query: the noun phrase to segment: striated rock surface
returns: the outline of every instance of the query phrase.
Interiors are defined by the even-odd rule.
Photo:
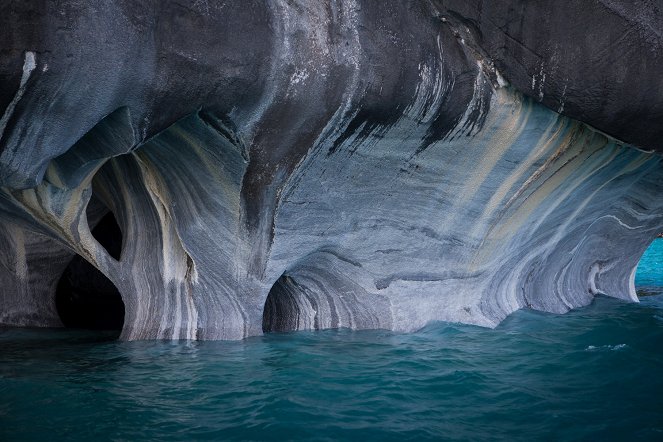
[[[626,6],[609,1],[555,3],[456,1],[271,1],[197,2],[108,0],[99,2],[3,1],[0,42],[0,324],[43,326],[60,325],[55,299],[61,275],[88,287],[99,279],[74,275],[76,255],[93,265],[117,288],[124,303],[123,339],[238,339],[271,331],[344,327],[414,331],[433,319],[493,326],[520,307],[560,313],[588,304],[598,294],[636,301],[633,277],[640,256],[663,227],[662,107],[663,71],[660,6],[655,1]],[[122,234],[100,236],[91,230],[111,213]]]

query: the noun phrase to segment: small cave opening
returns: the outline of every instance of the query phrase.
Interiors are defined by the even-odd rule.
[[[97,241],[114,259],[119,260],[121,255],[122,247],[122,232],[114,214],[103,201],[93,193],[86,210],[86,214],[89,226],[93,227],[91,232],[93,236]]]
[[[276,282],[272,287],[268,295],[264,305],[262,325],[263,333],[295,331],[301,328],[300,319],[302,319],[302,307],[301,303],[304,289],[298,285],[294,279],[284,274]]]
[[[124,323],[125,307],[118,289],[105,275],[83,258],[77,255],[71,261],[61,276],[56,289],[56,307],[64,327],[94,330],[113,330],[120,331]],[[115,260],[120,258],[122,246],[122,232],[112,212],[108,211],[96,224],[92,232],[93,236],[108,252]]]

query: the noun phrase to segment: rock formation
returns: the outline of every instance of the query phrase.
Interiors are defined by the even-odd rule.
[[[642,0],[626,5],[611,0],[536,2],[326,0],[212,1],[105,0],[97,2],[3,0],[0,43],[0,324],[57,327],[56,290],[63,276],[87,286],[101,280],[72,261],[77,254],[109,279],[120,293],[125,309],[121,339],[238,339],[271,331],[344,327],[413,331],[435,319],[493,327],[515,310],[526,307],[560,313],[588,304],[598,294],[636,301],[633,279],[638,259],[663,226],[662,112],[663,84],[662,4]],[[108,215],[115,219],[121,233],[102,232]]]

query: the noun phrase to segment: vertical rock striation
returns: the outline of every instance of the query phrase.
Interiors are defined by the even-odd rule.
[[[488,38],[501,13],[480,11],[479,5],[430,2],[227,2],[221,5],[198,2],[187,9],[176,2],[143,2],[139,13],[132,1],[108,0],[96,6],[9,1],[14,34],[2,36],[0,103],[5,106],[0,128],[0,324],[43,326],[59,325],[54,302],[56,283],[76,253],[104,274],[118,288],[126,309],[121,339],[239,339],[269,331],[333,328],[415,330],[435,319],[493,327],[513,311],[525,307],[560,313],[589,303],[597,293],[637,302],[633,281],[636,264],[649,243],[663,228],[663,170],[654,131],[633,139],[620,125],[610,132],[606,115],[594,113],[595,103],[573,85],[584,84],[586,65],[563,84],[557,81],[544,87],[544,96],[565,97],[561,108],[522,87],[518,62],[528,69],[533,62],[516,51],[501,53]],[[91,230],[107,212],[112,212],[122,233],[119,259],[98,242]],[[640,101],[634,116],[623,101],[623,119],[634,119],[650,104]],[[547,57],[541,42],[524,40],[518,48],[530,46]],[[33,19],[45,25],[36,32],[25,31]],[[573,117],[597,123],[608,135]],[[566,39],[550,35],[550,47]],[[532,19],[523,6],[523,24]]]

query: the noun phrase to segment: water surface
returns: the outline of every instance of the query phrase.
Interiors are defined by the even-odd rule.
[[[645,296],[638,305],[600,297],[592,305],[561,316],[527,311],[518,311],[494,330],[437,322],[412,335],[375,331],[352,332],[347,330],[274,334],[237,342],[115,342],[112,335],[68,330],[28,330],[6,329],[0,331],[0,440],[247,440],[411,440],[434,439],[463,440],[663,440],[663,295]],[[663,241],[658,240],[641,265],[636,280],[651,293],[660,293],[663,282],[659,271],[663,256]]]

